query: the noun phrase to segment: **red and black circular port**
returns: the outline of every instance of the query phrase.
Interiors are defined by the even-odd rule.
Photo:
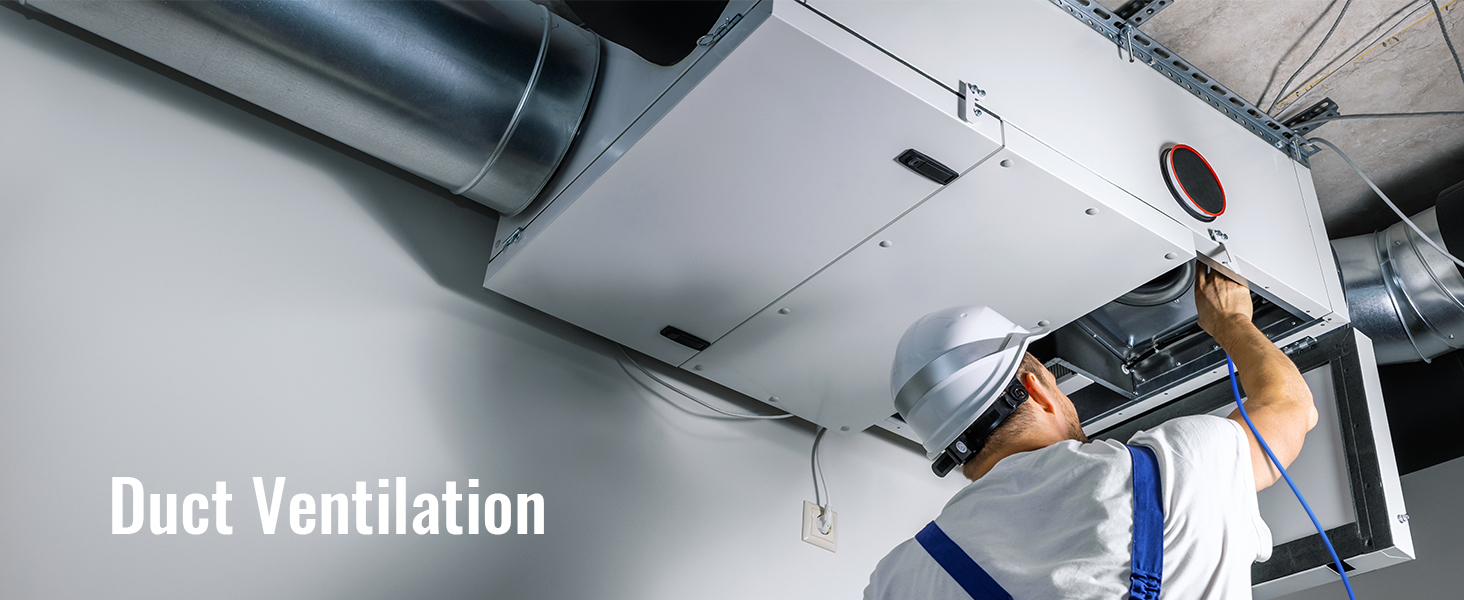
[[[1180,205],[1193,217],[1204,222],[1210,222],[1225,212],[1226,206],[1225,194],[1218,177],[1208,162],[1192,147],[1182,144],[1166,149],[1161,155],[1161,168],[1167,186]]]

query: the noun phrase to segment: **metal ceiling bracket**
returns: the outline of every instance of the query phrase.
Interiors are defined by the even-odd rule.
[[[1323,98],[1322,100],[1284,121],[1283,125],[1291,129],[1298,135],[1304,135],[1325,124],[1326,122],[1312,124],[1311,121],[1319,118],[1340,116],[1337,104],[1331,98]]]
[[[1164,9],[1173,4],[1174,0],[1131,0],[1114,11],[1119,17],[1127,21],[1136,27],[1144,23]]]
[[[1300,135],[1216,81],[1156,41],[1139,32],[1130,32],[1132,36],[1131,57],[1150,66],[1272,146],[1305,166],[1309,166],[1306,153],[1293,151],[1293,143]],[[1128,49],[1128,34],[1124,30],[1135,23],[1107,10],[1093,0],[1049,0],[1120,47]],[[1165,5],[1172,4],[1174,0],[1164,0]],[[1164,6],[1154,6],[1155,13]],[[1148,4],[1159,5],[1161,1],[1156,1]]]

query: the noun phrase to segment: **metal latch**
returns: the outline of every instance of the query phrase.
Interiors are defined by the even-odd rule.
[[[977,118],[982,116],[983,112],[977,103],[979,99],[985,97],[986,92],[974,84],[967,82],[961,82],[964,93],[962,97],[961,119],[969,123],[975,123]]]
[[[1304,338],[1282,348],[1283,353],[1288,356],[1304,351],[1316,345],[1318,340],[1310,336]]]
[[[737,14],[733,16],[726,18],[721,25],[711,32],[698,38],[697,45],[704,47],[711,46],[724,37],[742,18],[743,14]]]
[[[506,237],[504,238],[499,247],[499,252],[505,249],[510,245],[518,241],[521,237],[522,232],[524,231],[524,227],[519,227],[514,230]]]

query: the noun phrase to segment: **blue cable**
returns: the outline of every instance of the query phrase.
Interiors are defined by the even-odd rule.
[[[1337,554],[1314,513],[1287,472],[1256,428],[1245,410],[1238,387],[1234,363],[1227,354],[1226,360],[1233,393],[1240,413],[1261,447],[1279,470],[1282,476],[1291,489],[1310,518],[1332,558],[1345,586],[1349,599],[1356,600],[1348,577]]]

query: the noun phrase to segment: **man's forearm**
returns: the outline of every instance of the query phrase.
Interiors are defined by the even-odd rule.
[[[1238,376],[1249,397],[1257,399],[1271,399],[1271,390],[1281,391],[1298,386],[1305,388],[1305,383],[1295,365],[1277,348],[1248,320],[1236,318],[1219,328],[1214,337],[1235,363]],[[1293,399],[1285,393],[1275,400]],[[1309,393],[1305,398],[1298,399],[1310,403]]]
[[[1236,319],[1217,330],[1214,336],[1236,365],[1237,375],[1247,395],[1245,403],[1247,411],[1257,418],[1272,421],[1296,419],[1306,425],[1306,429],[1258,426],[1278,432],[1284,432],[1297,439],[1271,440],[1280,460],[1288,465],[1300,451],[1305,432],[1316,424],[1317,414],[1310,390],[1293,362],[1273,344],[1248,320]],[[1257,457],[1257,464],[1267,464],[1263,457]],[[1268,466],[1266,470],[1274,473],[1273,480],[1280,475]]]

